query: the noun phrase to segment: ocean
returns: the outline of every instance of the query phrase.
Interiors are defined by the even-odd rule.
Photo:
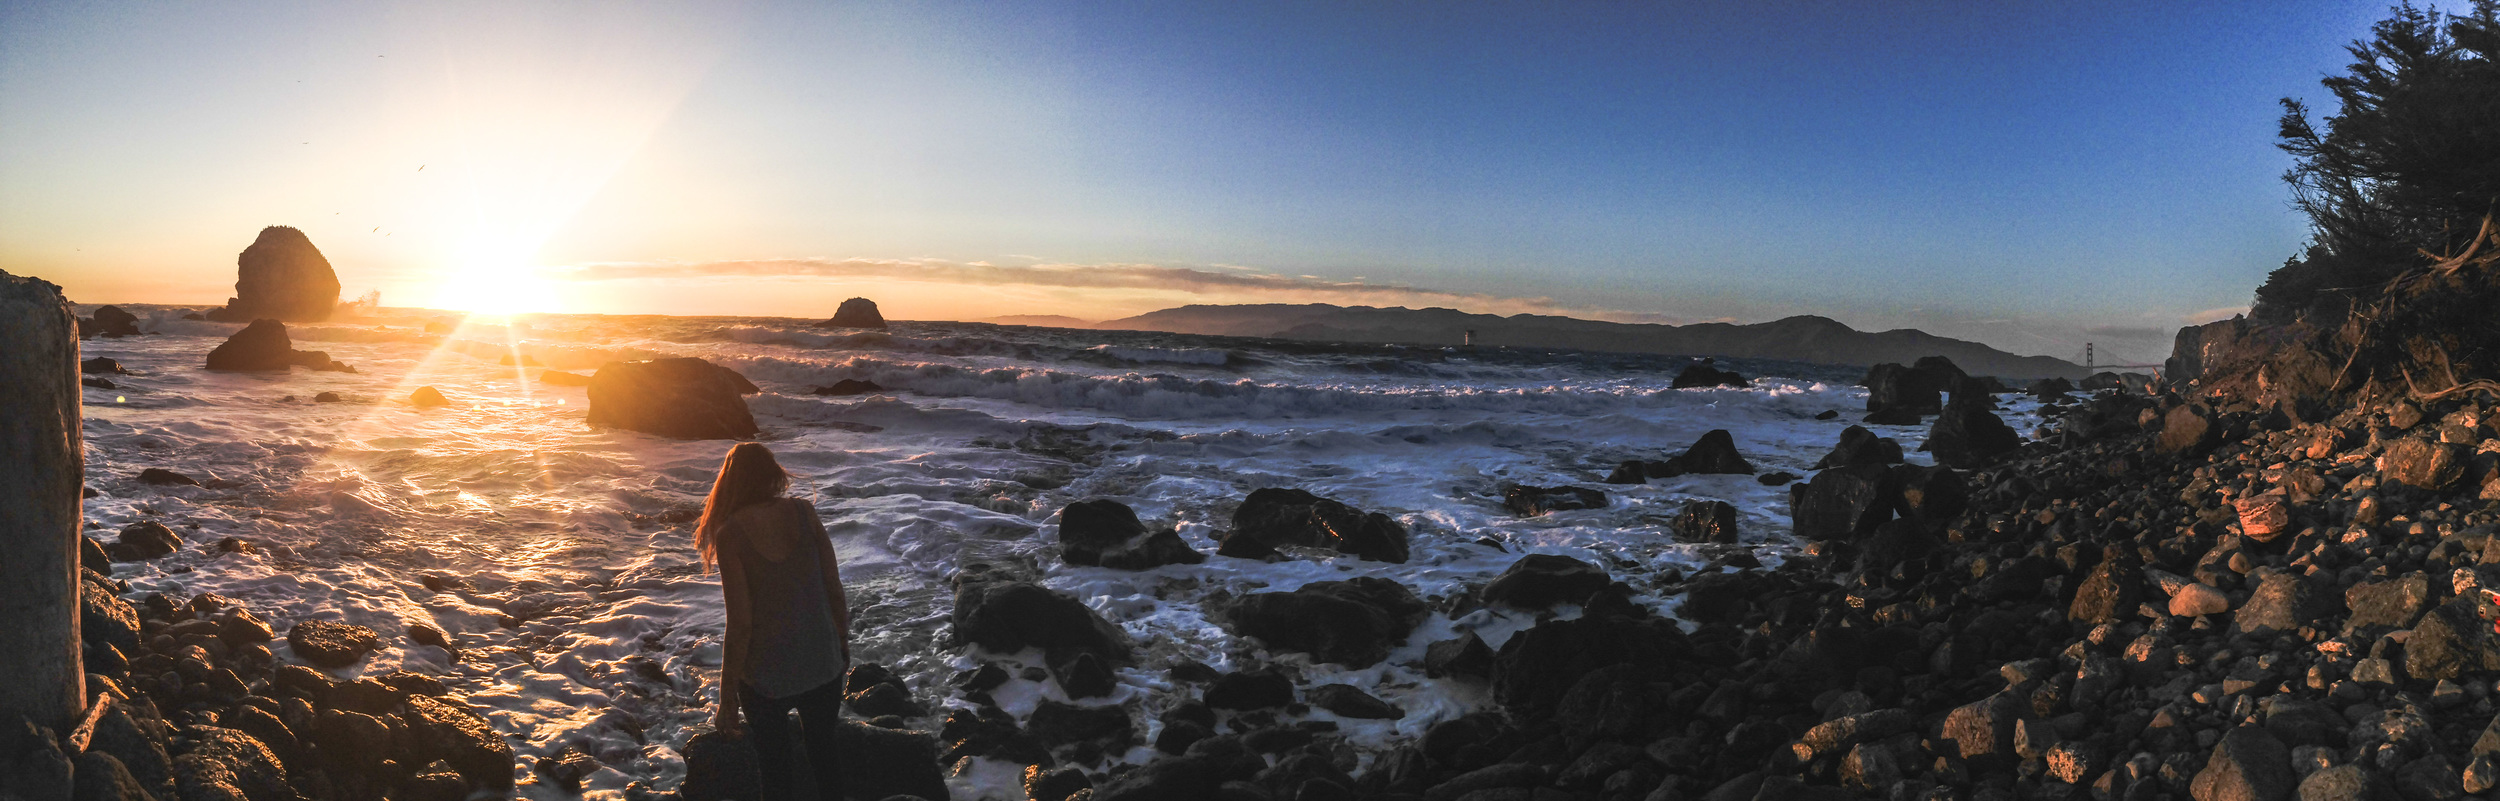
[[[1358,670],[1265,650],[1217,625],[1219,599],[1357,576],[1391,578],[1436,601],[1471,592],[1528,552],[1568,555],[1602,566],[1664,615],[1677,611],[1676,580],[1743,553],[1771,566],[1792,551],[1786,489],[1743,475],[1695,475],[1613,487],[1599,481],[1624,459],[1667,459],[1712,429],[1726,429],[1756,469],[1804,475],[1864,410],[1863,368],[1720,359],[1755,382],[1751,388],[1670,389],[1691,358],[1521,349],[1364,345],[903,321],[886,330],[820,329],[797,319],[534,314],[506,321],[411,309],[288,329],[298,349],[326,351],[358,372],[209,373],[203,356],[241,326],[179,319],[189,308],[134,306],[147,336],[85,341],[83,357],[112,356],[133,373],[84,394],[89,534],[102,538],[135,521],[161,520],[186,540],[176,555],[115,566],[133,595],[220,593],[265,614],[280,633],[300,619],[338,619],[380,631],[387,647],[346,675],[406,670],[440,676],[510,738],[522,762],[577,745],[607,766],[585,782],[592,798],[674,788],[685,773],[677,748],[710,717],[724,620],[717,578],[699,569],[688,532],[729,441],[678,441],[587,426],[585,390],[537,382],[542,368],[590,373],[606,362],[686,354],[740,371],[764,390],[746,399],[771,446],[824,519],[839,553],[855,619],[855,661],[891,667],[933,713],[914,725],[931,730],[960,696],[946,680],[982,661],[1038,666],[1039,654],[984,654],[949,644],[950,576],[966,563],[1008,564],[1084,601],[1139,641],[1144,655],[1111,696],[1073,702],[1126,707],[1147,744],[1161,712],[1190,696],[1165,671],[1187,659],[1225,670],[1275,666],[1310,684],[1349,683],[1404,710],[1401,720],[1341,719],[1320,708],[1285,718],[1333,721],[1362,759],[1441,720],[1493,706],[1483,687],[1422,674],[1424,646],[1473,630],[1494,646],[1537,620],[1506,609],[1433,614],[1384,664]],[[1408,529],[1414,556],[1403,565],[1307,554],[1275,563],[1211,556],[1239,501],[1261,487],[1295,487],[1395,518]],[[1065,565],[1055,557],[1056,513],[1069,502],[1117,499],[1211,557],[1139,572]],[[1741,546],[1676,543],[1669,524],[1687,501],[1721,499],[1740,509]],[[1522,518],[1501,506],[1506,484],[1602,488],[1609,506]],[[949,778],[956,799],[1021,799],[1015,765],[979,757]],[[1045,698],[1068,702],[1054,683],[1015,678],[992,695],[1020,718]],[[412,622],[451,632],[459,656],[407,638]],[[152,466],[196,477],[201,487],[141,485],[135,475]],[[843,378],[873,381],[885,390],[846,398],[810,394]],[[2019,397],[2000,413],[2020,432],[2040,425],[2036,406]],[[1915,450],[1924,427],[1869,426]],[[452,405],[417,409],[408,394],[434,386]],[[527,783],[521,797],[565,797],[549,783]],[[1143,744],[1113,760],[1144,763],[1154,752]],[[256,546],[236,554],[213,547],[230,536]]]

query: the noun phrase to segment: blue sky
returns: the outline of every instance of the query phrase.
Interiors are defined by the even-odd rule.
[[[2070,356],[2088,339],[2129,359],[2158,358],[2173,327],[2237,308],[2306,235],[2278,177],[2289,162],[2272,145],[2278,97],[2311,97],[2384,8],[2352,3],[1679,3],[675,4],[14,4],[0,10],[0,268],[52,278],[84,301],[215,303],[229,294],[233,256],[267,223],[302,226],[338,267],[350,294],[377,288],[392,305],[457,305],[480,298],[575,311],[825,315],[840,298],[869,293],[899,319],[959,319],[1038,312],[1101,320],[1189,302],[1342,302],[1675,321],[1823,314],[1862,328],[1918,327],[2028,353]]]

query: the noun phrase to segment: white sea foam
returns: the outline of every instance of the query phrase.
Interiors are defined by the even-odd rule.
[[[1752,389],[1670,390],[1678,358],[1372,347],[1278,349],[1249,341],[1148,334],[903,323],[884,333],[830,333],[790,320],[546,317],[506,326],[475,319],[449,335],[423,333],[438,314],[388,311],[360,323],[290,326],[294,338],[357,366],[359,373],[219,374],[199,370],[203,354],[239,325],[188,321],[165,309],[138,311],[158,335],[85,343],[134,370],[115,391],[86,390],[91,520],[101,535],[138,520],[164,520],[187,542],[174,557],[116,566],[137,592],[222,593],[268,613],[281,631],[298,619],[333,618],[375,627],[390,646],[353,673],[408,669],[441,676],[511,737],[524,760],[578,744],[610,767],[588,779],[594,794],[636,783],[666,791],[684,775],[677,747],[709,715],[722,621],[717,580],[698,569],[685,529],[726,445],[587,428],[583,389],[537,384],[538,368],[500,364],[515,353],[553,369],[590,370],[609,360],[695,354],[743,372],[766,390],[748,400],[772,445],[828,522],[860,622],[857,659],[892,666],[925,702],[961,704],[944,681],[977,657],[945,642],[950,574],[969,561],[1029,563],[1042,583],[1083,599],[1145,644],[1142,665],[1120,671],[1112,704],[1129,709],[1150,742],[1157,715],[1189,695],[1163,672],[1185,658],[1228,670],[1266,663],[1298,672],[1306,683],[1352,683],[1407,711],[1400,721],[1331,720],[1365,753],[1490,702],[1481,688],[1421,676],[1423,646],[1470,629],[1496,643],[1535,621],[1519,614],[1434,615],[1384,664],[1355,670],[1245,646],[1220,627],[1206,599],[1364,575],[1395,579],[1432,598],[1470,591],[1528,551],[1594,560],[1623,576],[1707,564],[1715,550],[1674,542],[1665,525],[1692,498],[1726,499],[1742,509],[1742,538],[1774,563],[1787,542],[1787,491],[1744,476],[1687,476],[1607,489],[1611,505],[1521,520],[1499,506],[1504,483],[1592,485],[1621,459],[1662,458],[1723,427],[1760,470],[1806,474],[1846,423],[1811,415],[1864,406],[1850,369],[1736,364],[1769,375]],[[1396,517],[1414,537],[1414,559],[1403,566],[1338,558],[1267,563],[1225,558],[1134,573],[1060,564],[1051,554],[1058,508],[1078,499],[1117,498],[1208,552],[1244,494],[1264,486],[1298,487]],[[1021,798],[1012,766],[980,759],[949,781],[958,798]],[[993,695],[1019,715],[1059,689],[1019,678]],[[423,622],[455,635],[462,658],[407,640],[406,625]],[[205,487],[146,487],[133,479],[146,466],[198,476]],[[842,378],[871,379],[887,391],[834,399],[808,393]],[[435,386],[455,404],[421,411],[405,400],[416,386]],[[233,535],[261,545],[259,553],[219,555],[207,545]],[[1874,426],[1915,448],[1923,429]],[[2038,418],[2018,404],[2008,421],[2028,431]],[[1651,594],[1637,600],[1672,614],[1677,599]],[[525,783],[521,796],[555,799],[553,787]],[[1015,665],[1039,663],[1027,655],[987,655]],[[310,403],[326,390],[347,402]]]

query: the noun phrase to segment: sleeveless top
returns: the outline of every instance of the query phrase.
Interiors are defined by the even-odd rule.
[[[783,498],[740,509],[729,521],[731,558],[738,559],[747,585],[749,604],[748,682],[761,694],[775,698],[789,698],[842,678],[847,670],[839,628],[830,610],[830,596],[815,548],[830,546],[814,509],[803,500]],[[777,562],[754,542],[758,535],[785,537],[797,543]]]

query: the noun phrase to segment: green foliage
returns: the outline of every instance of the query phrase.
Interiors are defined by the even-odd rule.
[[[2500,200],[2500,0],[2474,0],[2471,10],[2452,16],[2403,4],[2374,26],[2372,38],[2349,46],[2355,60],[2346,73],[2321,81],[2338,100],[2338,113],[2325,119],[2323,132],[2301,101],[2285,98],[2278,145],[2296,161],[2284,177],[2312,225],[2312,245],[2272,274],[2259,290],[2254,317],[2281,321],[2332,297],[2321,292],[2376,284],[2421,261],[2421,252],[2445,254],[2461,249]]]

